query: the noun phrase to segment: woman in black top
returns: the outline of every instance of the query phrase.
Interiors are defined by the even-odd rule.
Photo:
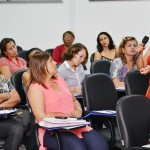
[[[111,62],[116,56],[116,51],[114,43],[111,36],[106,32],[103,32],[99,33],[99,34],[97,38],[97,51],[95,52],[94,61],[97,60],[106,60]]]

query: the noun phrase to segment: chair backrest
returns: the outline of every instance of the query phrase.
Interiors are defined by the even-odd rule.
[[[148,88],[149,82],[149,74],[145,75],[143,75],[137,70],[132,70],[134,71],[129,71],[126,75],[125,80],[125,84],[126,94],[129,95],[134,94],[138,94],[145,95]]]
[[[26,53],[29,51],[19,51],[17,55],[17,56],[23,58],[26,62],[27,60]]]
[[[104,60],[99,60],[92,62],[90,69],[90,72],[93,73],[104,73],[108,75],[110,75],[109,71],[111,63],[111,62]]]
[[[95,53],[92,53],[90,57],[90,62],[92,63],[94,61]]]
[[[11,81],[19,95],[20,95],[21,101],[20,105],[24,105],[28,104],[26,94],[24,89],[23,88],[22,81],[22,77],[23,73],[27,71],[28,70],[19,70],[17,71],[12,74]]]
[[[116,112],[117,110],[117,120],[119,128],[121,138],[123,147],[123,150],[126,150],[131,147],[140,147],[140,146],[148,144],[148,142],[150,131],[150,114],[149,116],[150,108],[150,100],[145,97],[146,96],[140,95],[127,95],[129,96],[122,97],[119,101],[117,105]]]
[[[118,100],[117,92],[115,88],[114,84],[112,80],[107,74],[101,73],[97,73],[95,74],[91,74],[87,77],[84,79],[82,88],[83,92],[83,96],[84,104],[87,108],[87,112],[89,112],[93,110],[105,110],[107,109],[114,110],[116,109],[116,105]]]
[[[17,52],[23,51],[22,47],[21,47],[17,45]]]
[[[54,48],[50,48],[52,49],[46,49],[45,52],[50,54],[52,57],[52,55]]]
[[[0,138],[0,149],[3,148],[4,148],[5,143],[5,139],[4,138]]]

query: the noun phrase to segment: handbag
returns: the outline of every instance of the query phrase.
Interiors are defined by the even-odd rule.
[[[24,128],[24,132],[25,132],[29,129],[30,119],[30,115],[29,110],[28,110],[25,108],[19,108],[15,115],[11,115],[11,118],[17,121],[22,124]]]

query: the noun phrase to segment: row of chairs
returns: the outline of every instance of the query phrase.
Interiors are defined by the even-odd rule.
[[[137,70],[133,70],[128,72],[125,78],[125,87],[126,95],[136,94],[140,94],[145,95],[149,84],[149,74],[145,75],[139,74],[141,73]],[[98,61],[93,61],[90,68],[90,72],[91,74],[94,73],[104,73],[108,75],[110,75],[109,71],[111,63],[111,62],[104,60],[96,60]]]
[[[150,109],[150,100],[144,96],[142,95],[130,95],[128,96],[123,97],[118,101],[116,109],[116,114],[119,130],[120,135],[121,139],[122,147],[123,150],[130,150],[128,149],[136,150],[140,150],[145,149],[140,146],[144,145],[149,144],[150,136],[150,117],[149,113]]]
[[[141,126],[145,129],[140,128],[139,132],[137,131],[139,127],[135,128],[134,127],[136,121],[140,121],[142,115],[146,115],[145,120],[145,121],[149,122],[148,118],[149,118],[146,114],[147,108],[139,118],[138,120],[138,117],[136,117],[140,115],[140,111],[136,110],[133,114],[132,111],[134,110],[134,107],[142,107],[146,107],[146,103],[149,103],[149,101],[145,96],[146,93],[149,85],[149,74],[145,75],[140,74],[140,72],[136,70],[134,70],[128,72],[125,79],[125,88],[126,96],[121,98],[116,104],[117,104],[115,108],[117,111],[117,119],[119,126],[120,135],[121,139],[120,140],[122,147],[122,149],[126,150],[130,148],[135,149],[143,149],[140,147],[132,147],[134,146],[140,146],[145,144],[148,143],[148,136],[150,132],[148,127],[150,124],[148,123],[148,126],[143,127],[145,126],[142,122]],[[91,62],[90,73],[104,73],[110,76],[109,71],[109,70],[111,63],[107,61],[103,60],[97,60],[99,61],[95,61]],[[126,108],[125,104],[130,106],[131,101],[129,100],[135,100],[132,102],[136,104],[135,105],[131,105],[132,108],[126,109]],[[98,99],[96,99],[91,102],[98,106],[103,105],[103,103],[98,104],[98,101],[97,104],[94,102]],[[95,88],[92,93],[93,94],[90,98],[95,99],[93,98],[96,93],[94,95]],[[128,120],[128,118],[129,117],[131,112],[133,116],[129,118],[132,118]],[[100,83],[104,85],[102,86],[105,86],[104,80]],[[128,109],[129,116],[127,117],[126,112]],[[143,138],[142,141],[141,139],[140,135],[141,133]],[[132,128],[128,128],[128,124],[130,126],[131,124]],[[97,86],[97,80],[94,85]],[[136,140],[135,136],[138,136],[138,139]],[[110,101],[105,104],[109,105]],[[113,133],[117,135],[119,133]],[[134,118],[136,118],[134,123]],[[140,126],[140,123],[137,124]],[[138,142],[139,139],[141,142]],[[106,89],[107,93],[110,93],[107,91]],[[99,94],[100,96],[100,92],[99,90]],[[136,99],[138,99],[137,101],[136,103]],[[141,103],[141,106],[140,105],[140,104],[137,103]],[[143,134],[140,132],[144,132]],[[131,129],[134,128],[135,130]],[[100,86],[96,87],[99,88],[99,87]],[[130,103],[128,104],[125,103]],[[136,115],[137,112],[137,116]]]
[[[137,70],[135,70],[128,73],[125,80],[127,95],[123,97],[118,100],[117,93],[113,83],[111,79],[107,74],[101,73],[97,73],[89,75],[83,82],[83,93],[84,107],[86,107],[85,112],[86,114],[93,110],[117,110],[116,120],[117,118],[117,123],[115,126],[115,120],[111,117],[102,117],[110,124],[105,128],[98,131],[106,138],[106,140],[110,143],[110,147],[121,148],[124,150],[127,150],[132,147],[132,149],[142,149],[141,146],[147,144],[149,139],[150,129],[150,117],[149,113],[150,107],[150,100],[147,98],[145,96],[149,83],[149,74],[145,75],[141,75]],[[97,130],[96,124],[102,118],[95,116],[90,118],[91,124],[93,128]],[[119,129],[118,126],[116,126],[119,125]]]
[[[26,53],[29,51],[25,50],[21,50],[23,51],[18,51],[18,52],[17,56],[22,58],[27,61]],[[52,57],[52,53],[54,49],[52,48],[48,49],[46,49],[45,52],[49,53]]]
[[[103,73],[95,73],[97,74],[92,74],[85,79],[83,83],[83,98],[85,110],[84,113],[85,114],[89,113],[92,110],[102,110],[107,109],[116,110],[116,106],[118,101],[116,90],[112,81],[109,76]],[[117,127],[116,125],[115,127],[116,120],[111,118],[103,118],[101,119],[106,121],[106,127],[105,129],[101,128],[99,131],[106,139],[109,143],[110,143],[111,147],[121,147],[121,141],[119,135],[119,131]],[[146,80],[143,80],[139,77],[138,79],[137,76],[141,76],[141,74],[137,71],[133,71],[134,75],[133,79],[129,78],[130,80],[127,82],[126,87],[130,92],[127,93],[132,94],[144,94],[147,89],[149,76],[143,76],[147,78],[143,78]],[[12,78],[11,80],[19,94],[21,98],[21,105],[28,105],[28,102],[26,98],[26,94],[24,92],[22,84],[22,75],[25,70],[20,70],[13,74]],[[96,120],[102,120],[96,117],[90,118],[91,124],[96,130]],[[38,136],[36,131],[35,133],[35,140],[37,141],[34,141],[38,148]],[[141,87],[143,86],[142,82],[146,85],[145,88],[145,92]],[[33,129],[37,129],[35,128],[35,122],[33,122]],[[139,87],[143,90],[134,90]],[[132,80],[134,79],[138,80],[135,82]],[[134,83],[133,85],[131,84]],[[140,92],[142,93],[137,93]]]

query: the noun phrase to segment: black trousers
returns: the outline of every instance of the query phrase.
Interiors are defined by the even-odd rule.
[[[105,140],[101,137],[99,133],[94,130],[90,130],[92,131],[82,133],[83,138],[79,138],[74,134],[70,132],[60,132],[60,135],[62,143],[63,150],[107,150],[109,149],[107,144]],[[46,130],[44,137],[44,146],[49,150],[58,150],[58,146],[56,140],[57,139],[53,136],[51,136]]]
[[[18,122],[10,118],[6,119],[0,119],[0,138],[4,138],[5,139],[5,143],[4,150],[18,150],[22,142],[23,136],[23,126]]]

